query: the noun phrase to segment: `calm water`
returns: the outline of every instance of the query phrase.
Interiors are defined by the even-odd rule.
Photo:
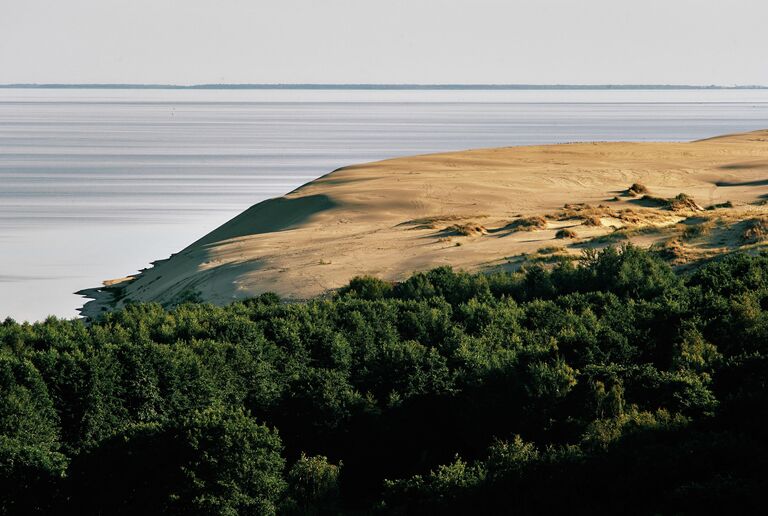
[[[591,140],[687,140],[720,134],[768,127],[768,91],[338,91],[24,90],[0,89],[0,317],[33,320],[52,314],[72,318],[83,300],[72,292],[99,285],[102,279],[121,277],[177,251],[257,201],[282,194],[339,166],[401,155],[479,147]]]

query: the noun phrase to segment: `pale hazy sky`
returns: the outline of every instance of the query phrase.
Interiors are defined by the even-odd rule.
[[[768,84],[768,0],[241,0],[0,0],[0,83],[39,82],[94,83],[608,83]]]

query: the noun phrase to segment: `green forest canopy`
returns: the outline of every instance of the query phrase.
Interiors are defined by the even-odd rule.
[[[576,266],[566,262],[550,270],[534,266],[520,273],[471,274],[438,268],[393,285],[371,278],[356,278],[332,299],[285,305],[272,293],[222,307],[189,303],[168,310],[154,304],[136,304],[93,323],[52,318],[32,325],[7,320],[0,327],[0,513],[155,514],[427,514],[588,512],[644,514],[648,513],[759,512],[768,491],[768,433],[766,427],[768,352],[768,255],[732,255],[680,276],[652,253],[628,247],[589,254]]]

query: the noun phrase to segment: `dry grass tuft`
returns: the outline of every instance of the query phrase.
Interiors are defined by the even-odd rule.
[[[544,246],[546,247],[539,248],[537,252],[542,255],[548,255],[555,254],[560,252],[564,249],[563,248],[559,246]]]
[[[658,197],[649,195],[645,195],[640,199],[647,205],[660,208],[668,208],[670,200],[666,198]]]
[[[681,240],[673,239],[651,247],[663,258],[671,261],[674,263],[682,263],[687,261],[690,256]]]
[[[708,235],[711,231],[713,224],[709,223],[699,223],[701,224],[690,225],[686,226],[683,230],[681,234],[681,238],[686,241]]]
[[[612,243],[629,239],[628,231],[625,229],[616,229],[612,232],[607,234],[594,237],[588,241],[595,244]]]
[[[567,203],[565,204],[564,204],[563,208],[567,210],[572,210],[579,211],[587,209],[591,209],[593,207],[589,204],[587,203]]]
[[[745,228],[741,235],[742,241],[748,244],[761,242],[768,238],[768,218],[764,217],[754,218],[745,221]]]
[[[713,210],[727,208],[733,208],[733,203],[730,201],[725,201],[727,202],[710,205],[705,209],[709,210]]]
[[[524,218],[514,221],[507,226],[513,231],[532,231],[546,229],[548,225],[546,219],[540,216],[533,216]]]
[[[626,227],[617,229],[610,233],[594,237],[588,241],[595,244],[615,243],[614,242],[630,240],[633,237],[648,235],[660,235],[670,231],[669,228],[654,226],[642,226],[640,227]]]
[[[464,215],[454,214],[452,215],[438,215],[419,218],[406,221],[397,225],[400,226],[415,226],[410,229],[437,229],[439,223],[461,221],[471,219],[487,218],[489,216],[485,214],[466,214]]]
[[[593,206],[588,204],[566,204],[564,208],[555,213],[548,215],[549,218],[562,221],[564,220],[581,219],[586,226],[592,225],[601,226],[602,221],[597,225],[597,220],[604,218],[614,218],[626,225],[644,225],[664,222],[670,217],[655,210],[647,209],[635,209],[629,208],[617,209],[601,204],[597,206]]]
[[[674,211],[690,210],[695,211],[703,211],[703,208],[695,202],[693,198],[688,195],[684,193],[680,193],[675,197],[669,200],[669,208]]]
[[[483,226],[473,222],[465,224],[458,224],[450,226],[444,229],[449,232],[456,233],[463,236],[477,236],[487,234],[487,229]]]
[[[577,236],[576,232],[572,230],[567,228],[563,228],[563,229],[558,230],[555,235],[555,238],[560,239],[572,239],[577,238]]]
[[[549,215],[549,217],[558,220],[564,220],[576,218],[581,218],[592,215],[601,215],[607,212],[611,212],[609,207],[602,205],[596,207],[586,203],[580,203],[576,204],[565,204],[563,208],[557,213]]]
[[[583,218],[583,225],[586,226],[599,227],[603,225],[601,217],[594,215],[588,215]]]
[[[647,195],[643,196],[642,200],[649,204],[674,211],[704,211],[704,209],[690,196],[684,193],[681,193],[672,198],[664,198],[651,196]]]
[[[627,194],[632,196],[636,196],[648,193],[649,189],[645,185],[641,183],[633,183],[627,190]]]

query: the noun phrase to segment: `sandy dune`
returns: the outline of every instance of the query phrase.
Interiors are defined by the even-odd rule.
[[[402,158],[342,168],[305,185],[287,195],[259,203],[175,255],[136,276],[104,283],[105,287],[83,291],[94,300],[86,304],[82,314],[92,316],[131,301],[155,301],[169,305],[190,297],[218,303],[271,291],[289,299],[306,299],[342,286],[353,276],[367,274],[397,281],[416,271],[446,264],[473,271],[516,266],[537,257],[580,253],[582,248],[623,240],[665,246],[679,263],[732,249],[760,245],[762,216],[768,212],[763,200],[768,198],[768,130],[685,143],[588,143],[485,149]],[[685,193],[694,201],[677,205],[659,200]],[[625,192],[632,183],[643,183],[649,192],[632,196]],[[563,227],[573,230],[575,238],[556,239],[556,232]],[[755,239],[743,234],[755,225]],[[700,211],[728,201],[732,204]]]

